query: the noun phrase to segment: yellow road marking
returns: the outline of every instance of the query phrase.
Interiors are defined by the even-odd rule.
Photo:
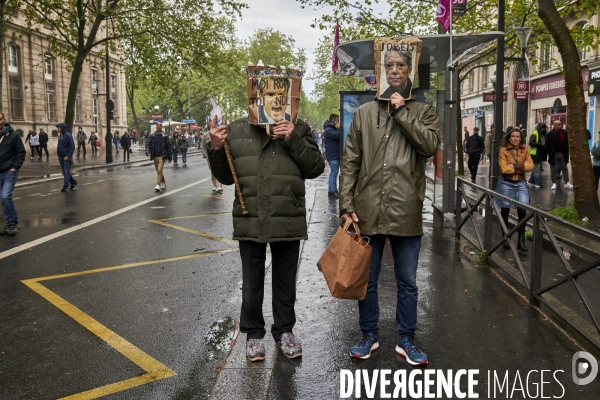
[[[237,241],[231,240],[216,236],[203,232],[194,230],[163,222],[163,221],[167,219],[161,219],[157,220],[147,220],[150,222],[160,225],[175,229],[214,240],[223,242],[234,245],[236,245],[239,243]],[[193,218],[191,217],[178,217],[181,218]],[[206,214],[209,215],[216,215],[214,214]],[[204,216],[206,215],[201,215]]]
[[[62,399],[92,399],[121,391],[158,380],[176,375],[175,372],[102,324],[40,283],[39,282],[70,277],[123,269],[141,266],[194,258],[237,251],[239,249],[235,248],[161,259],[90,270],[22,280],[23,283],[112,347],[145,371],[146,374],[110,384],[65,397]]]
[[[168,218],[162,218],[155,221],[158,221],[176,220],[181,219],[189,219],[202,217],[213,216],[228,214],[232,214],[231,213],[230,211],[226,212],[213,213],[205,214],[201,214],[189,216],[174,217]]]

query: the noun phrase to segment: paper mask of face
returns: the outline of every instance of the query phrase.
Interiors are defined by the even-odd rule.
[[[399,93],[403,98],[407,99],[412,97],[412,85],[415,80],[417,68],[422,46],[421,40],[415,37],[410,37],[399,40],[392,38],[378,38],[374,40],[375,46],[374,52],[375,60],[375,66],[377,85],[377,98],[381,100],[387,100],[395,93]]]
[[[248,108],[249,120],[252,125],[272,125],[283,119],[296,123],[300,100],[302,72],[296,69],[292,66],[288,67],[264,66],[259,62],[258,66],[250,65],[246,68],[247,75]]]

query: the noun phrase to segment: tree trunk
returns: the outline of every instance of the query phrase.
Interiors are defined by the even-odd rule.
[[[543,21],[554,40],[560,53],[563,65],[567,103],[569,138],[569,148],[575,199],[575,206],[581,217],[588,217],[596,222],[600,222],[600,206],[597,195],[588,143],[588,136],[586,126],[586,108],[583,90],[583,83],[580,63],[576,46],[565,23],[559,14],[553,0],[538,0],[538,15]]]
[[[88,54],[78,54],[74,64],[70,82],[67,100],[66,109],[65,124],[67,125],[69,132],[73,133],[73,128],[75,113],[75,106],[78,86],[82,71],[84,61]]]

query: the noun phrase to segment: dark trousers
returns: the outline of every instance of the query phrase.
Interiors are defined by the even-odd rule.
[[[96,154],[97,152],[97,146],[94,142],[94,144],[91,144],[91,148],[92,154]]]
[[[504,222],[508,229],[510,230],[509,224],[508,219],[509,221],[510,208],[501,208],[501,215]],[[517,207],[518,222],[520,223],[526,216],[526,210],[522,208]],[[518,234],[520,235],[524,235],[525,231],[525,225],[522,225],[518,230]]]
[[[130,159],[129,148],[126,148],[122,147],[123,151],[123,161],[129,161]]]
[[[40,144],[40,154],[41,156],[41,151],[44,150],[46,154],[47,159],[49,156],[48,147],[47,149],[47,145],[46,143],[44,144]]]
[[[41,150],[39,145],[34,145],[36,146],[30,146],[31,152],[31,158],[35,157],[35,153],[37,152],[40,159],[41,159],[42,155]]]
[[[300,245],[300,240],[269,243],[272,255],[272,303],[274,323],[270,328],[275,341],[279,341],[283,333],[292,331],[296,321],[294,306],[296,299],[296,278]],[[247,338],[263,338],[266,333],[264,328],[265,324],[262,309],[264,294],[264,287],[266,248],[266,243],[261,243],[250,241],[240,241],[239,244],[243,273],[242,304],[240,322],[240,331],[247,334]]]
[[[473,182],[476,178],[478,167],[478,166],[480,159],[480,155],[481,154],[478,153],[474,154],[469,154],[468,159],[468,167],[471,174],[471,178]]]
[[[80,154],[80,149],[83,149],[83,155],[85,158],[86,152],[86,146],[85,142],[78,142],[77,152],[77,156],[81,155]]]
[[[600,166],[593,166],[593,170],[595,178],[596,188],[598,190],[600,178]]]

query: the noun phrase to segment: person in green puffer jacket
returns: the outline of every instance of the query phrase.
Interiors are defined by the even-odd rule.
[[[294,306],[296,295],[296,276],[301,240],[307,240],[305,179],[314,179],[323,173],[325,164],[322,154],[312,138],[310,127],[299,119],[296,124],[283,119],[272,125],[273,140],[267,133],[264,126],[251,125],[247,118],[238,119],[225,126],[216,126],[216,115],[209,131],[211,140],[207,153],[212,172],[218,181],[226,185],[235,184],[224,149],[225,140],[229,145],[234,166],[248,214],[244,215],[238,196],[233,201],[233,239],[238,240],[243,270],[242,305],[240,321],[240,331],[247,334],[246,350],[249,361],[265,360],[265,350],[263,339],[265,334],[262,304],[264,285],[266,246],[268,242],[272,253],[273,293],[273,312],[274,322],[271,331],[279,349],[289,358],[302,356],[301,346],[292,333],[296,320]]]

